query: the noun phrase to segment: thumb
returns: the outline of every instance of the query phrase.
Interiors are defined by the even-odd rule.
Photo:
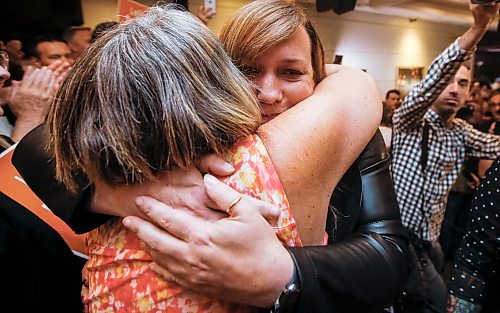
[[[197,162],[195,166],[197,167],[200,172],[205,173],[210,173],[219,176],[227,176],[232,174],[235,170],[233,166],[229,163],[225,161],[221,158],[213,154],[209,154],[211,155],[204,156],[201,160]]]
[[[265,202],[242,194],[221,182],[217,178],[207,173],[204,178],[207,193],[209,197],[216,205],[216,209],[227,212],[232,216],[237,216],[247,212],[257,212],[269,221],[270,220],[274,220],[278,218],[280,214],[280,209],[277,207]]]

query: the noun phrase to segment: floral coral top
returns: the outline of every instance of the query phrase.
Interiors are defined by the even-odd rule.
[[[148,268],[148,264],[152,262],[150,255],[145,252],[144,246],[135,234],[125,229],[119,220],[113,220],[90,233],[87,239],[90,258],[84,269],[83,279],[88,282],[88,288],[83,288],[82,295],[86,308],[90,312],[170,312],[174,313],[229,312],[256,312],[255,308],[211,298],[187,290],[172,282],[164,281]],[[279,239],[288,246],[302,246],[296,224],[292,216],[289,204],[276,171],[262,142],[257,135],[252,135],[235,145],[226,157],[235,167],[237,172],[223,181],[240,192],[273,204],[281,208],[280,218],[273,227]]]

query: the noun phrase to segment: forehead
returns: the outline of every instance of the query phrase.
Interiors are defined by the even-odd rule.
[[[300,27],[292,36],[272,46],[261,54],[255,61],[259,63],[269,61],[292,62],[299,61],[308,63],[308,65],[312,65],[311,56],[311,44],[310,39],[306,31],[303,27]]]
[[[459,69],[455,75],[455,80],[469,80],[470,82],[471,75],[471,71],[467,67],[462,65]]]
[[[37,45],[37,49],[39,53],[46,54],[63,53],[70,52],[70,50],[68,46],[65,42],[56,41],[53,41],[49,42],[42,42]]]
[[[389,92],[388,98],[398,98],[401,96],[397,94],[398,93],[392,92],[390,94]]]

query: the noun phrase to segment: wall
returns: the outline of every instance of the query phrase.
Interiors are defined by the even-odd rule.
[[[419,20],[411,24],[407,18],[392,17],[361,12],[350,12],[339,16],[331,12],[318,13],[313,5],[305,4],[306,8],[316,25],[323,42],[328,62],[332,62],[335,54],[343,55],[343,64],[358,67],[364,69],[374,77],[382,94],[388,90],[396,87],[397,67],[423,67],[425,70],[432,61],[448,44],[465,31],[466,27],[448,24],[435,23]],[[116,20],[116,0],[82,0],[82,8],[86,25],[93,27],[98,23],[107,20]],[[241,0],[217,0],[217,16],[207,25],[217,34],[229,16],[248,1]],[[190,0],[189,5],[190,11],[196,14],[198,6],[202,4],[203,0]]]

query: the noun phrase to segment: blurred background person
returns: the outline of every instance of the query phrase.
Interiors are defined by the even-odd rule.
[[[396,89],[392,89],[388,91],[387,91],[384,102],[384,104],[389,106],[393,108],[393,110],[397,109],[400,105],[402,101],[401,94],[402,93],[398,90]]]
[[[50,65],[56,61],[66,62],[72,65],[74,61],[73,55],[71,50],[67,43],[64,40],[51,35],[42,35],[42,36],[35,38],[31,43],[28,50],[28,56],[35,66],[39,67],[46,66]]]
[[[72,59],[75,60],[79,58],[83,51],[88,48],[91,42],[91,28],[87,27],[79,26],[72,26],[67,29],[63,32],[62,38],[68,45],[72,53]]]

